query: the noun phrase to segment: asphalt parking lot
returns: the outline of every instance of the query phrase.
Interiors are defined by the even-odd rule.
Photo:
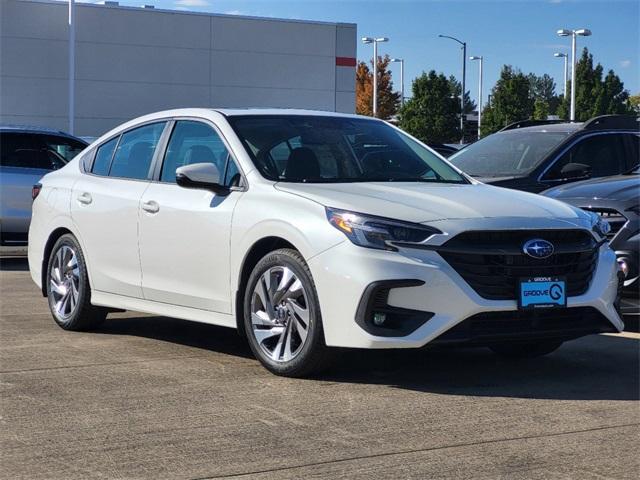
[[[293,478],[638,478],[640,470],[639,334],[601,335],[574,341],[546,358],[520,362],[505,361],[484,350],[377,352],[345,352],[337,369],[313,380],[294,380],[272,376],[255,361],[245,345],[232,330],[137,313],[113,314],[99,331],[91,333],[66,333],[55,325],[22,259],[3,259],[0,264],[0,389],[1,393],[0,476],[8,479],[129,478]]]

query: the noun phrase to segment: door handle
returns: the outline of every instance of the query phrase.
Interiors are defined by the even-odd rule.
[[[142,205],[142,209],[147,212],[149,213],[154,214],[158,212],[160,208],[159,204],[155,201],[151,200],[151,201],[144,202]]]
[[[78,201],[83,204],[87,205],[91,203],[92,203],[92,199],[91,195],[87,192],[82,192],[77,198]]]

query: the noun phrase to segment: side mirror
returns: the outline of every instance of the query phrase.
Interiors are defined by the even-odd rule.
[[[559,176],[563,179],[571,179],[590,178],[592,169],[590,166],[584,164],[578,163],[567,163],[561,170]]]
[[[220,173],[216,165],[209,163],[195,163],[176,168],[176,183],[181,187],[193,189],[202,189],[209,190],[220,195],[227,195],[231,190],[227,187],[220,184]]]

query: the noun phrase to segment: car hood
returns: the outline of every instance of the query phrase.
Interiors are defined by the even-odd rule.
[[[551,199],[528,193],[481,184],[452,185],[446,184],[372,182],[365,183],[311,184],[278,183],[274,187],[281,191],[301,196],[329,207],[419,223],[438,220],[490,218],[500,217],[547,218],[574,220],[584,217],[584,213],[566,204]]]
[[[629,201],[637,198],[640,190],[640,175],[631,174],[633,175],[622,175],[611,177],[606,177],[577,182],[563,185],[546,190],[542,194],[549,197],[561,200],[574,199],[591,199],[595,200],[604,198],[614,201]]]

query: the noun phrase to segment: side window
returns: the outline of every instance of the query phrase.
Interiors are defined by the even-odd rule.
[[[66,161],[59,153],[49,147],[44,141],[45,136],[40,134],[22,133],[2,133],[0,136],[0,166],[25,168],[47,170],[53,170],[61,168],[65,165]]]
[[[117,137],[103,144],[97,149],[92,169],[92,173],[105,176],[108,175],[112,157],[118,141],[120,137]]]
[[[623,142],[623,136],[619,134],[603,134],[589,137],[579,141],[572,147],[554,164],[545,177],[547,179],[555,179],[562,178],[562,170],[567,164],[574,163],[583,164],[591,167],[592,171],[592,177],[600,177],[614,175],[618,174],[626,170],[626,165],[625,150]]]
[[[140,127],[123,134],[114,155],[109,172],[109,176],[115,177],[135,179],[147,179],[154,152],[165,125],[163,122]]]
[[[175,125],[168,144],[162,168],[160,180],[164,182],[175,182],[175,170],[182,166],[197,163],[213,163],[218,169],[222,180],[224,180],[227,161],[229,155],[225,145],[222,140],[213,128],[202,122],[184,120],[178,121]]]

